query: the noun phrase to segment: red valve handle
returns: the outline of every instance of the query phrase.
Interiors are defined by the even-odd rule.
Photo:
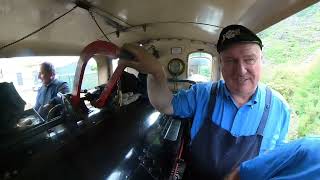
[[[78,62],[74,80],[72,95],[71,100],[73,107],[78,108],[80,105],[80,92],[84,73],[87,62],[95,55],[103,55],[107,56],[106,60],[110,60],[118,58],[120,55],[120,48],[115,45],[112,43],[98,40],[91,43],[85,47],[82,51]],[[95,101],[91,102],[91,104],[95,107],[100,108],[104,107],[112,91],[116,85],[118,80],[120,79],[123,72],[126,67],[122,65],[119,65],[107,83],[99,98]]]

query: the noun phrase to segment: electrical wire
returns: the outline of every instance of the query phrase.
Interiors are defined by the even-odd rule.
[[[118,19],[116,20],[120,21],[125,24],[131,27],[134,25],[132,25],[118,17],[107,11],[103,9],[93,5],[91,5],[92,7],[93,8],[112,17],[115,19]],[[100,12],[95,11],[95,13],[99,14],[100,16],[104,16],[99,13]]]
[[[72,11],[78,7],[77,5],[75,6],[66,12],[59,16],[43,26],[36,30],[19,39],[15,41],[0,47],[0,51],[3,50],[3,49],[15,44],[33,35],[46,28],[50,25],[54,23],[54,22],[58,20]]]
[[[191,24],[207,26],[215,27],[220,29],[224,28],[223,27],[216,25],[205,23],[198,22],[186,21],[160,21],[158,22],[151,22],[142,24],[134,25],[125,29],[125,31],[127,31],[134,28],[141,27],[144,25],[159,24]],[[115,33],[118,31],[114,31],[109,33],[107,34],[110,35]]]
[[[99,25],[95,18],[95,16],[94,16],[92,11],[89,10],[89,13],[97,26],[106,39],[110,42],[111,42],[111,41],[107,36],[105,33]]]

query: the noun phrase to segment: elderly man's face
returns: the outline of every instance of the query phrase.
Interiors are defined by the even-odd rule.
[[[260,79],[261,72],[262,66],[262,53],[260,48],[257,44],[251,43],[241,43],[233,45],[219,54],[222,67],[222,74],[225,80],[227,86],[229,90],[233,95],[244,96],[252,95],[254,93]]]
[[[53,74],[45,70],[46,69],[42,66],[40,66],[39,79],[41,79],[42,83],[46,85],[50,83],[51,82],[53,78]]]

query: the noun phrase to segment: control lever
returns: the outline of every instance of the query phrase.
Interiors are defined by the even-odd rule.
[[[78,108],[80,105],[80,96],[81,86],[84,74],[85,67],[90,58],[97,54],[103,55],[109,57],[106,59],[110,60],[114,59],[119,58],[130,60],[134,60],[136,56],[127,50],[121,49],[112,43],[98,40],[91,43],[84,48],[81,52],[76,71],[73,86],[72,96],[71,101],[73,106]],[[98,99],[94,100],[90,102],[93,106],[97,108],[101,108],[105,106],[108,99],[111,94],[113,89],[116,85],[120,78],[126,66],[120,64],[117,67],[99,96]]]

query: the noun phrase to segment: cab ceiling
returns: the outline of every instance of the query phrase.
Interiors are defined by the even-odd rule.
[[[90,10],[103,31],[112,42],[120,46],[124,43],[130,43],[134,42],[147,43],[151,40],[168,39],[187,39],[199,41],[204,43],[215,44],[222,28],[230,24],[242,24],[257,32],[262,30],[299,11],[317,2],[318,0],[227,0],[143,0],[136,1],[128,0],[94,0],[86,1],[64,0],[0,0],[0,20],[1,24],[0,33],[0,46],[2,47],[19,39],[38,29],[69,10],[78,5],[75,9],[39,32],[21,41],[1,49],[0,56],[3,57],[45,55],[78,55],[84,46],[97,39],[106,40],[88,12]]]

